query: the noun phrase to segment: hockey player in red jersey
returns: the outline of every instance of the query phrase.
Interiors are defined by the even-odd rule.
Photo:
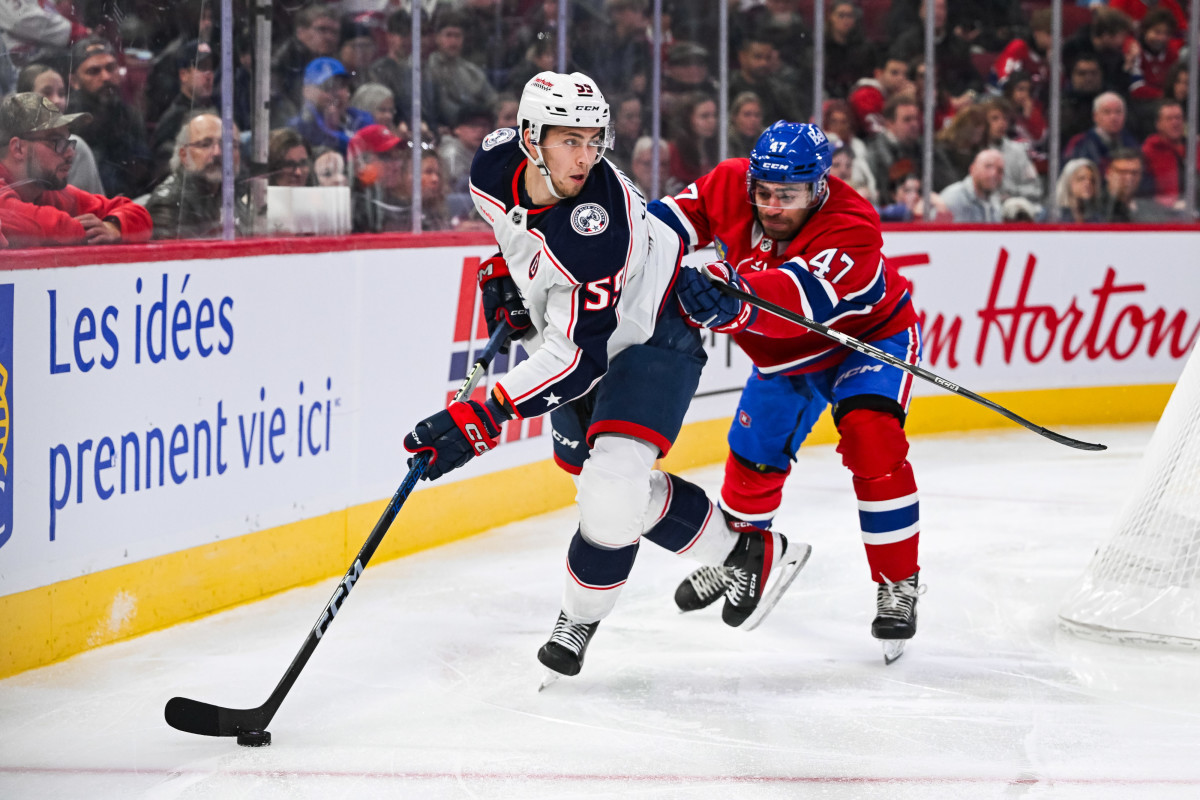
[[[692,324],[731,334],[756,365],[743,391],[729,434],[730,451],[719,505],[733,525],[768,529],[780,506],[783,486],[798,448],[829,404],[841,438],[837,450],[852,475],[870,574],[877,585],[877,612],[871,633],[884,642],[885,661],[894,661],[916,629],[919,524],[917,492],[903,428],[913,383],[911,374],[860,354],[718,291],[711,281],[723,281],[883,349],[912,364],[920,361],[921,336],[907,281],[883,259],[878,213],[849,184],[829,175],[832,153],[824,133],[815,125],[778,122],[762,133],[749,158],[728,159],[677,195],[652,202],[648,210],[669,224],[692,250],[713,244],[720,262],[682,271],[677,294]],[[676,602],[684,612],[703,607],[722,596],[723,572],[707,566],[690,575],[677,589]]]

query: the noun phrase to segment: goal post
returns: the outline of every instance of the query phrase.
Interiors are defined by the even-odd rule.
[[[1082,637],[1121,643],[1164,645],[1200,650],[1200,348],[1194,348],[1144,454],[1132,494],[1117,519],[1112,536],[1097,551],[1081,579],[1059,609],[1059,626]]]

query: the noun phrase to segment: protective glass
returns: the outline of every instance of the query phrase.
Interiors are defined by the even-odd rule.
[[[814,203],[818,195],[819,184],[810,182],[786,183],[776,183],[756,181],[751,185],[750,196],[751,203],[759,208],[791,210],[807,208]]]

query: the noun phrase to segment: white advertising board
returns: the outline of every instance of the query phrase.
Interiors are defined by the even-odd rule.
[[[477,318],[474,266],[493,249],[483,246],[267,255],[13,271],[0,273],[0,367],[4,370],[0,493],[0,596],[319,515],[391,495],[407,469],[400,442],[413,423],[442,406],[486,336]],[[914,299],[926,318],[926,367],[978,392],[1174,382],[1200,325],[1200,233],[887,233],[886,251],[914,283]],[[729,416],[749,369],[748,360],[724,338],[709,336],[710,358],[689,421]],[[456,480],[548,458],[548,424],[527,419],[508,426],[503,447],[446,478]],[[500,374],[519,351],[495,364]],[[940,391],[918,381],[918,392]]]

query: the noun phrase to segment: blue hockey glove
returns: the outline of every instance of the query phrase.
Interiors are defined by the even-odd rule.
[[[708,264],[700,268],[685,267],[681,271],[676,290],[677,295],[684,314],[690,324],[724,333],[735,333],[744,329],[753,323],[758,309],[740,300],[722,293],[706,275],[745,291],[750,291],[728,262],[721,261]]]
[[[529,313],[524,304],[518,289],[510,274],[505,260],[502,255],[498,254],[480,264],[478,275],[483,311],[489,336],[493,334],[497,326],[506,321],[514,331],[509,341],[521,340],[532,330]],[[507,353],[510,345],[506,342],[500,349],[500,353]]]
[[[476,455],[489,451],[497,446],[502,424],[508,417],[498,404],[490,399],[485,405],[472,400],[452,402],[449,407],[421,421],[404,439],[404,448],[411,453],[430,452],[431,459],[423,478],[432,481],[465,464]],[[410,468],[414,461],[408,459]]]

